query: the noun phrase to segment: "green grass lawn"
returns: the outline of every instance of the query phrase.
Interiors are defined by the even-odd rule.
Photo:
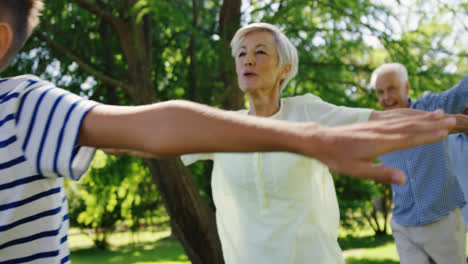
[[[362,230],[360,231],[347,234],[341,231],[339,238],[339,243],[342,249],[347,264],[399,264],[399,259],[396,247],[391,234],[383,236],[377,237],[374,236],[372,231],[368,230]],[[466,250],[468,256],[468,246]],[[468,241],[468,234],[467,239]]]
[[[338,241],[342,250],[347,264],[368,264],[372,263],[379,264],[398,264],[399,260],[395,245],[393,241],[393,237],[391,235],[377,236],[379,237],[374,236],[374,232],[369,228],[365,229],[361,229],[357,231],[340,228],[339,237]]]
[[[126,232],[112,234],[109,239],[111,245],[109,250],[99,250],[92,248],[93,244],[91,238],[84,234],[77,233],[77,230],[71,230],[69,237],[69,241],[71,249],[71,260],[73,264],[91,264],[89,263],[109,264],[189,264],[190,262],[180,244],[176,239],[169,237],[170,233],[167,228],[162,230],[148,230],[136,233]]]
[[[399,260],[393,240],[392,235],[387,235],[379,237],[369,236],[348,236],[339,238],[339,242],[343,252],[347,264],[356,264],[358,263],[367,264],[373,263],[378,264],[398,264]]]
[[[190,262],[185,254],[183,249],[180,244],[176,239],[169,237],[170,232],[167,227],[164,228],[150,229],[136,233],[127,232],[115,233],[110,236],[109,239],[111,246],[109,250],[101,250],[93,249],[92,240],[86,235],[78,232],[78,230],[72,229],[69,236],[69,241],[71,249],[71,259],[73,264],[88,264],[92,263],[107,264],[190,264]],[[363,230],[359,232],[340,232],[339,242],[346,260],[346,264],[399,264],[396,248],[391,235],[375,237],[367,230]]]

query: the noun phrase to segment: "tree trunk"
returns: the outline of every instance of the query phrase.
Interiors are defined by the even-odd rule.
[[[152,174],[154,180],[160,191],[167,210],[171,219],[171,224],[173,231],[184,247],[186,253],[194,264],[212,264],[224,263],[221,246],[217,232],[214,213],[200,197],[198,190],[188,169],[182,163],[179,158],[167,158],[158,160],[152,159],[145,160]]]
[[[197,264],[224,263],[221,246],[217,231],[214,212],[209,209],[207,205],[201,198],[197,187],[190,172],[182,163],[179,158],[166,158],[164,159],[149,159],[145,161],[151,172],[153,179],[161,193],[166,209],[169,214],[173,231],[181,243],[192,263]],[[140,24],[134,24],[126,34],[120,36],[123,45],[128,42],[131,46],[124,49],[131,52],[125,56],[129,58],[128,63],[131,81],[134,85],[135,90],[130,93],[137,104],[148,104],[157,100],[152,75],[152,50],[151,35],[152,29],[150,16],[146,16]]]
[[[221,246],[216,227],[215,214],[201,198],[197,187],[190,172],[182,163],[179,158],[166,158],[164,159],[146,159],[145,162],[151,171],[153,180],[156,184],[169,214],[173,231],[180,241],[192,263],[197,264],[220,264],[224,263]],[[128,94],[132,101],[136,104],[148,104],[158,101],[153,77],[153,66],[152,19],[149,15],[145,15],[140,22],[137,22],[135,14],[131,15],[127,12],[138,0],[124,0],[125,7],[116,13],[112,13],[103,6],[99,6],[100,1],[94,3],[86,0],[71,0],[76,4],[97,16],[101,18],[103,23],[107,23],[117,35],[128,66],[128,80],[120,81],[118,77],[113,78],[103,73],[96,76],[97,71],[90,62],[73,55],[64,46],[60,46],[52,40],[38,34],[54,48],[58,50],[79,64],[84,70],[93,75],[99,80],[110,85],[122,87]],[[232,83],[233,72],[232,68],[233,63],[225,64],[228,70],[227,83]],[[223,23],[224,32],[232,33],[233,27],[238,27],[238,23],[230,25],[231,30],[226,30],[228,23]],[[226,1],[226,3],[232,2],[238,5],[236,14],[240,15],[240,0]],[[196,25],[198,17],[194,17],[193,25]],[[195,6],[194,14],[199,14]],[[193,37],[192,50],[195,43]],[[228,15],[232,12],[228,10]]]
[[[229,89],[229,94],[223,104],[224,108],[230,110],[236,110],[245,108],[244,94],[239,88],[237,83],[235,71],[235,63],[231,55],[230,42],[236,31],[236,30],[240,28],[240,18],[241,0],[224,0],[221,8],[220,21],[220,27],[222,41],[223,45],[221,49],[222,77],[225,87],[225,89]]]
[[[197,83],[197,74],[196,51],[196,39],[195,30],[193,30],[191,34],[189,50],[190,61],[189,70],[188,68],[189,74],[189,82],[191,86],[190,89],[190,100],[197,102],[197,92],[198,88]],[[198,21],[199,13],[197,0],[192,0],[192,27],[195,29],[198,25]]]

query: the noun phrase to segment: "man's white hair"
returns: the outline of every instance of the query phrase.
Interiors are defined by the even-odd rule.
[[[276,42],[277,51],[279,56],[279,66],[287,65],[291,64],[291,69],[284,80],[282,82],[280,88],[280,92],[282,92],[290,80],[295,77],[298,71],[298,57],[296,48],[286,36],[281,29],[274,25],[266,23],[254,23],[243,27],[238,30],[231,41],[232,55],[235,58],[239,50],[241,43],[247,34],[251,32],[258,31],[266,31],[270,32],[273,36]]]
[[[408,76],[407,69],[402,64],[398,63],[388,63],[380,66],[372,72],[370,83],[370,88],[375,89],[376,87],[376,83],[377,79],[380,75],[392,72],[396,74],[397,77],[401,82],[403,86],[408,80]]]

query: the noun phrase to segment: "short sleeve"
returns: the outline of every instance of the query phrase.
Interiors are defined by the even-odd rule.
[[[214,153],[199,153],[195,154],[188,154],[180,156],[181,159],[185,166],[188,166],[200,160],[213,160],[214,158]]]
[[[57,177],[64,176],[77,180],[86,172],[95,152],[94,148],[76,146],[81,124],[86,115],[97,103],[80,97],[65,90],[56,87],[51,83],[36,79],[27,79],[17,89],[20,95],[16,119],[17,135],[26,159],[36,168],[38,174],[50,177]]]
[[[308,121],[317,122],[323,125],[330,126],[335,126],[352,124],[357,123],[364,122],[368,121],[373,110],[372,109],[358,108],[354,108],[341,106],[337,106],[326,102],[322,100],[318,97],[312,94],[308,94],[303,96],[304,104],[306,108],[305,110],[308,117]]]

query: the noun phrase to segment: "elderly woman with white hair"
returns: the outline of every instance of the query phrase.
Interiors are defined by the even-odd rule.
[[[216,220],[225,260],[227,264],[316,263],[330,264],[345,263],[337,241],[339,220],[339,210],[332,177],[327,166],[317,160],[296,154],[279,152],[261,153],[219,153],[186,155],[181,158],[186,165],[202,159],[210,159],[214,161],[212,176],[212,186],[213,196],[216,207]],[[232,54],[235,58],[239,88],[248,95],[250,106],[249,110],[240,110],[239,114],[259,116],[276,119],[300,122],[315,122],[328,126],[346,125],[376,119],[392,117],[382,113],[366,109],[339,107],[322,101],[319,97],[309,94],[287,98],[280,98],[280,93],[298,72],[298,57],[296,48],[277,26],[264,23],[254,23],[246,26],[238,30],[231,42]]]

